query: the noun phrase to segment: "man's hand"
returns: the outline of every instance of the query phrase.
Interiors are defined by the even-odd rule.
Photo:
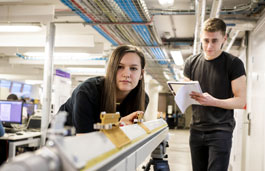
[[[215,98],[209,94],[207,93],[201,93],[192,91],[190,95],[190,97],[198,102],[202,105],[207,106],[216,106],[216,98]]]
[[[142,114],[145,112],[141,111],[137,111],[135,112],[134,112],[126,116],[121,118],[120,121],[120,122],[124,122],[126,125],[130,125],[133,124],[133,121],[136,117],[137,119],[137,114]]]

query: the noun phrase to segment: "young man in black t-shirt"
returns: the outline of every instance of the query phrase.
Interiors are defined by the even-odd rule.
[[[212,18],[205,21],[201,35],[201,40],[203,52],[197,55],[189,57],[186,61],[184,71],[185,80],[196,80],[200,83],[203,93],[193,92],[189,95],[202,105],[192,105],[193,113],[190,134],[190,146],[193,170],[196,171],[226,171],[228,167],[232,141],[232,135],[235,124],[233,109],[243,109],[246,103],[246,79],[244,65],[240,59],[228,53],[222,51],[222,47],[227,38],[225,33],[226,29],[226,24],[220,19],[216,18]]]

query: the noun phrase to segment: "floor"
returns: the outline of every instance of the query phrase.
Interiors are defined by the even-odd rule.
[[[171,171],[192,171],[191,161],[189,145],[189,130],[187,129],[183,130],[179,129],[180,130],[169,130],[169,147],[167,150],[169,166]]]
[[[169,166],[171,171],[192,171],[191,161],[189,145],[189,130],[187,129],[180,129],[176,130],[170,129],[169,132],[169,147],[165,150],[168,150],[166,152],[168,155],[168,160]],[[140,168],[143,166],[139,166],[137,169],[137,171],[141,171],[144,169]],[[149,158],[147,158],[143,165],[147,165],[146,164],[149,160]],[[153,168],[151,168],[150,171],[153,171]]]

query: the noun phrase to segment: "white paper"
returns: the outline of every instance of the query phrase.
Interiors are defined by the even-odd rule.
[[[197,92],[202,93],[202,91],[198,81],[192,81],[188,82],[168,82],[169,87],[174,95],[175,95],[175,101],[179,108],[182,113],[184,113],[189,106],[193,104],[200,105],[197,101],[191,98],[189,94],[193,91]]]

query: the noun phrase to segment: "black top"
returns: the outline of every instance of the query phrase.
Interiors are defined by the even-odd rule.
[[[5,132],[2,124],[0,120],[0,137],[3,136]]]
[[[214,97],[220,99],[225,99],[230,98],[234,96],[232,90],[231,81],[243,75],[245,75],[245,71],[243,63],[239,58],[225,52],[222,52],[220,56],[212,60],[205,60],[203,53],[188,58],[185,64],[184,75],[191,80],[198,80],[200,84],[201,88],[203,92],[207,92]],[[222,108],[205,106],[197,105],[192,105],[193,113],[191,127],[193,129],[204,131],[218,130],[233,131],[235,124],[234,115],[233,110],[224,109]]]
[[[90,78],[88,79],[84,82],[79,85],[73,92],[71,97],[60,107],[59,111],[65,111],[69,113],[68,117],[67,118],[67,125],[74,125],[76,129],[76,133],[85,133],[94,131],[93,126],[94,123],[96,123],[100,122],[100,116],[101,94],[103,90],[104,86],[104,77],[93,77],[95,78]],[[116,111],[120,112],[120,116],[123,117],[131,113],[125,113],[126,105],[127,101],[126,103],[127,98],[132,93],[129,93],[129,94],[117,108]],[[147,107],[149,100],[148,96],[146,94],[145,106]]]

